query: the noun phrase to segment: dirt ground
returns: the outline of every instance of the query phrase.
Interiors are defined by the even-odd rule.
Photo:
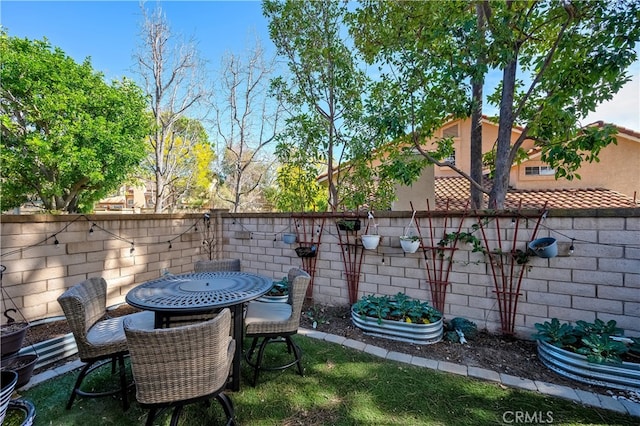
[[[353,325],[351,321],[349,307],[333,307],[318,305],[304,305],[301,321],[301,327],[312,329],[314,319],[318,320],[316,330],[350,338],[390,350],[422,357],[484,368],[519,377],[552,383],[612,396],[619,396],[640,402],[640,394],[631,392],[618,391],[565,379],[545,367],[537,357],[536,343],[532,341],[497,335],[481,330],[475,338],[469,340],[467,344],[454,343],[443,341],[429,345],[418,345],[369,336]],[[70,332],[65,321],[57,321],[35,326],[31,326],[25,340],[25,344],[32,344]],[[109,313],[113,316],[125,315],[136,310],[128,305],[123,305]]]

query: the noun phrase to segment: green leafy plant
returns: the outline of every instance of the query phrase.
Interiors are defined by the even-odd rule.
[[[589,323],[585,321],[580,320],[576,322],[575,331],[578,336],[587,336],[593,334],[612,336],[622,336],[623,333],[623,329],[619,328],[615,320],[610,320],[606,323],[600,319],[596,319],[593,323]]]
[[[312,326],[315,330],[319,324],[328,324],[329,322],[326,314],[323,308],[317,305],[312,305],[306,313],[307,317],[312,321]]]
[[[556,317],[549,322],[534,324],[538,332],[532,337],[558,347],[586,356],[589,362],[598,363],[620,363],[624,360],[620,356],[640,350],[640,338],[624,338],[622,329],[618,327],[615,320],[605,321],[597,319],[592,323],[584,321],[577,321],[575,327],[567,323],[560,323]]]
[[[601,335],[597,334],[589,334],[581,339],[581,341],[584,346],[577,349],[576,352],[586,356],[589,362],[598,363],[610,362],[611,363],[622,363],[620,356],[628,351],[627,346],[622,342],[610,339],[610,336],[605,334]]]
[[[444,339],[454,343],[465,343],[467,339],[473,339],[477,334],[477,325],[473,322],[465,318],[460,317],[456,317],[445,323]]]
[[[353,305],[354,312],[364,319],[367,317],[375,317],[380,325],[383,319],[387,320],[421,324],[427,324],[438,321],[442,318],[442,314],[428,303],[410,297],[403,293],[398,293],[392,299],[388,296],[378,296],[370,295],[364,296]]]
[[[268,290],[267,296],[283,296],[288,294],[288,279],[285,275],[280,281],[275,281],[274,280],[273,285],[269,291]]]
[[[437,244],[439,248],[438,252],[440,256],[444,256],[444,247],[449,246],[458,242],[472,245],[472,252],[480,252],[484,253],[485,250],[480,239],[473,235],[473,233],[467,232],[452,232],[450,233],[445,233],[444,236]]]
[[[413,242],[421,240],[420,239],[420,237],[416,235],[412,235],[408,236],[401,236],[400,239],[402,240],[409,241]]]
[[[557,347],[565,348],[573,344],[578,340],[573,327],[567,323],[560,323],[557,318],[553,318],[550,322],[546,321],[542,324],[536,322],[535,327],[538,331],[533,337],[538,340],[544,341]]]

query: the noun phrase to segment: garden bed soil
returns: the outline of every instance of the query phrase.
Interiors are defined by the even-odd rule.
[[[429,345],[418,345],[369,336],[352,324],[349,306],[334,307],[306,304],[303,309],[300,326],[312,330],[314,320],[318,321],[316,330],[356,340],[389,350],[426,358],[478,367],[531,380],[547,382],[616,397],[622,397],[640,402],[639,393],[611,390],[566,379],[545,367],[538,358],[536,341],[522,339],[490,333],[485,330],[480,330],[477,336],[466,344],[455,343],[444,341]],[[31,326],[25,339],[25,345],[61,336],[70,332],[65,320]],[[117,316],[136,312],[136,309],[127,305],[123,305],[109,312],[111,316]]]

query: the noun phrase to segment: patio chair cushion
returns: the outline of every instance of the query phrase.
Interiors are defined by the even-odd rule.
[[[154,329],[154,314],[150,311],[144,311],[125,316],[106,319],[98,322],[88,330],[86,338],[91,345],[98,347],[107,345],[113,348],[113,345],[122,344],[122,350],[126,350],[126,339],[124,331],[123,323],[126,318],[134,324],[137,329]]]
[[[262,323],[273,322],[281,323],[288,320],[292,313],[292,309],[291,305],[284,303],[253,302],[248,304],[245,319],[245,325],[249,331],[252,329],[251,325],[257,323],[264,324]]]

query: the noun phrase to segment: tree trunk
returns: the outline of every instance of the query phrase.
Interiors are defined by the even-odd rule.
[[[516,79],[517,61],[517,55],[514,56],[509,64],[508,63],[503,72],[503,84],[501,101],[500,106],[500,115],[496,154],[495,172],[493,186],[490,193],[488,209],[504,210],[505,199],[509,183],[509,175],[511,168],[510,154],[511,146],[511,138],[513,123],[513,102]]]
[[[471,123],[470,146],[470,178],[482,186],[482,170],[483,166],[482,161],[482,127],[483,93],[484,75],[477,75],[472,77],[472,106]],[[479,209],[483,208],[483,192],[478,188],[470,183],[470,203],[472,209]],[[476,8],[478,30],[484,39],[484,17],[481,4],[477,3]],[[476,69],[480,69],[485,59],[480,56],[477,60],[477,65]]]

